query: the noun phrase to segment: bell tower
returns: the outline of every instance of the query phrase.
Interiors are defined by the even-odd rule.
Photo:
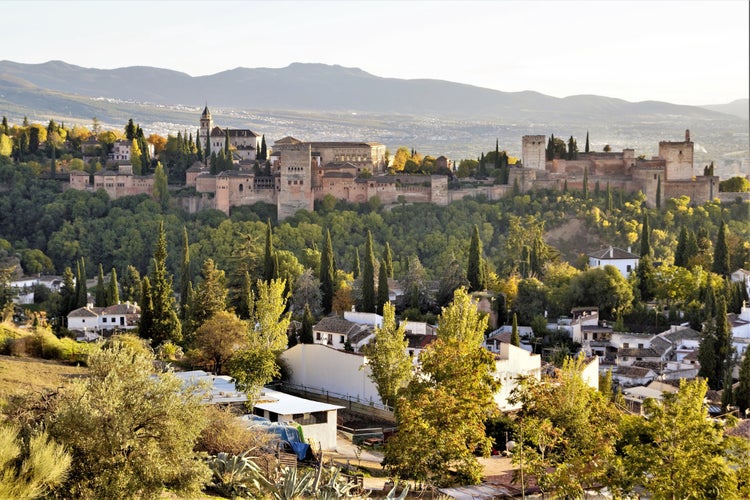
[[[202,140],[206,140],[210,135],[210,133],[213,127],[213,121],[209,110],[206,104],[201,116],[200,121],[200,136]]]

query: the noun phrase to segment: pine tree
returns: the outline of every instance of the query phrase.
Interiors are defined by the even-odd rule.
[[[314,320],[309,305],[305,304],[304,312],[303,314],[301,331],[300,338],[300,342],[304,344],[313,344],[314,342],[313,332]]]
[[[275,253],[273,245],[272,234],[272,228],[270,220],[268,218],[266,230],[266,236],[263,266],[263,280],[267,282],[275,279],[276,275]]]
[[[100,263],[98,269],[97,284],[95,290],[95,307],[107,307],[107,291],[104,284],[104,279],[103,268]]]
[[[321,257],[319,274],[320,278],[320,284],[322,297],[321,304],[324,314],[330,314],[332,308],[335,289],[335,263],[331,237],[329,228],[326,231],[326,237],[323,250]]]
[[[382,314],[384,304],[389,303],[389,292],[387,271],[385,261],[381,258],[378,276],[377,303],[377,312]]]
[[[473,229],[469,250],[469,258],[467,268],[467,278],[469,282],[469,291],[479,291],[487,289],[486,275],[483,263],[482,244],[479,234],[479,230],[476,224]]]
[[[193,299],[191,303],[190,312],[192,327],[197,328],[213,316],[226,309],[227,296],[228,292],[226,285],[225,272],[216,267],[213,260],[209,258],[204,261],[201,273],[202,279],[197,285]]]
[[[393,278],[393,264],[392,253],[391,248],[389,242],[386,241],[384,250],[383,255],[383,261],[386,267],[387,278]]]
[[[722,220],[717,236],[717,242],[715,246],[713,259],[712,272],[724,276],[728,276],[730,273],[730,259],[727,241],[727,231],[725,222]]]
[[[118,280],[116,269],[113,267],[111,271],[110,279],[108,288],[107,299],[108,305],[116,305],[120,303]]]
[[[372,233],[368,230],[367,238],[365,248],[365,252],[364,263],[362,271],[362,312],[375,312],[376,308],[375,283],[375,259],[374,254]]]
[[[512,346],[520,347],[520,339],[517,322],[517,316],[515,312],[513,315],[512,324],[511,337],[510,342]]]

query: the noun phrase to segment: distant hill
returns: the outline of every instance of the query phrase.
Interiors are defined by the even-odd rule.
[[[700,107],[710,110],[737,116],[746,120],[750,119],[750,100],[746,98],[744,99],[739,99],[726,104],[706,105]]]
[[[148,67],[130,67],[108,70],[85,68],[58,61],[36,64],[25,64],[0,60],[0,99],[7,99],[6,91],[13,91],[18,99],[23,93],[36,92],[36,97],[25,96],[25,100],[50,101],[55,96],[41,97],[39,89],[51,92],[168,105],[180,104],[198,106],[207,101],[211,107],[229,107],[241,109],[310,111],[315,112],[364,112],[474,119],[491,119],[500,123],[531,122],[550,122],[561,119],[569,123],[581,123],[617,120],[636,121],[670,118],[685,122],[728,119],[724,113],[736,114],[727,110],[677,105],[664,102],[648,101],[634,103],[615,98],[587,95],[557,98],[531,91],[505,92],[445,81],[424,79],[409,80],[378,77],[356,68],[349,68],[333,65],[295,63],[283,68],[237,68],[212,75],[195,77],[177,71]]]

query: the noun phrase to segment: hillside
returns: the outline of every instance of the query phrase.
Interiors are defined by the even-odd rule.
[[[294,63],[284,68],[237,68],[211,75],[195,77],[176,71],[150,67],[130,67],[107,70],[80,67],[59,61],[36,64],[23,64],[10,61],[0,61],[0,78],[5,84],[14,78],[17,86],[31,85],[47,91],[166,105],[199,105],[207,99],[213,106],[253,109],[395,113],[460,118],[498,118],[507,123],[522,120],[535,122],[564,117],[569,120],[601,120],[617,116],[623,119],[642,119],[659,116],[683,117],[699,120],[720,120],[729,118],[724,114],[703,108],[652,101],[634,103],[607,97],[585,95],[557,98],[531,91],[504,92],[441,80],[419,79],[410,80],[378,77],[357,68],[348,68],[336,65]]]

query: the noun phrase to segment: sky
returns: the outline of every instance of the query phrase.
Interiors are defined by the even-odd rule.
[[[314,62],[360,68],[377,76],[399,78],[434,78],[506,91],[532,90],[556,97],[593,94],[635,101],[654,100],[693,105],[725,103],[748,96],[750,85],[750,3],[746,0],[712,1],[687,0],[489,1],[344,1],[184,1],[93,1],[0,0],[4,45],[0,59],[33,64],[57,59],[80,66],[105,69],[137,65],[161,67],[184,72],[194,76],[211,74],[239,67],[284,67],[293,62]]]

